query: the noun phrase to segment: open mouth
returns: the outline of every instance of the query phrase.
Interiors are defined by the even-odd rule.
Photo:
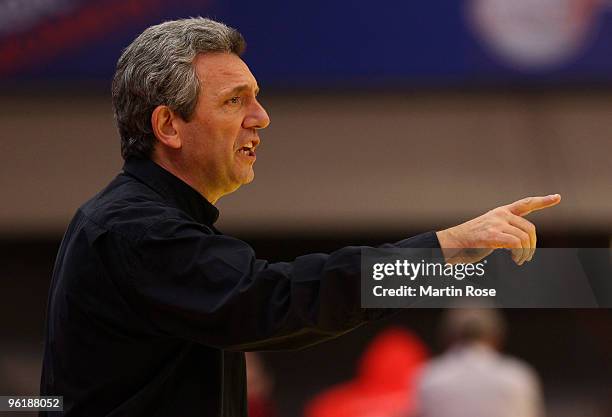
[[[254,157],[255,155],[255,151],[253,146],[251,145],[247,145],[242,147],[238,150],[238,153],[245,156],[249,156]]]

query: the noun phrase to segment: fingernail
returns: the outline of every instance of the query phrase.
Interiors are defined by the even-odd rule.
[[[553,195],[548,195],[547,198],[550,199],[555,199],[559,197],[559,194],[551,194]]]

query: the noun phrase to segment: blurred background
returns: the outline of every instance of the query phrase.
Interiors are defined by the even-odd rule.
[[[280,262],[311,251],[330,251],[348,244],[379,244],[425,231],[443,229],[525,196],[562,193],[561,206],[529,216],[538,227],[540,247],[611,247],[612,223],[612,2],[605,0],[455,0],[443,2],[364,1],[255,2],[244,0],[186,0],[179,3],[159,0],[0,0],[0,188],[3,192],[0,208],[0,395],[37,394],[47,292],[55,255],[65,227],[76,209],[112,179],[122,167],[110,98],[110,80],[120,53],[143,28],[167,19],[199,15],[213,17],[241,30],[249,46],[244,58],[259,81],[262,101],[273,122],[263,134],[254,182],[220,201],[219,229],[252,243],[259,257]],[[547,412],[552,416],[612,416],[612,313],[608,310],[532,310],[505,310],[507,326],[506,352],[530,364],[541,379]],[[273,383],[268,383],[279,416],[301,416],[310,400],[323,390],[354,377],[359,357],[375,335],[391,324],[412,330],[433,357],[442,351],[436,332],[442,310],[408,310],[388,321],[367,326],[333,341],[301,351],[264,353],[260,358]]]

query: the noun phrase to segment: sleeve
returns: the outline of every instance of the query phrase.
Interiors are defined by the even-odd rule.
[[[389,315],[392,311],[362,309],[360,297],[360,259],[361,247],[346,247],[329,254],[312,254],[296,258],[293,262],[270,263],[256,258],[254,250],[243,241],[228,236],[212,234],[203,225],[170,219],[154,225],[133,247],[132,262],[122,262],[129,269],[124,283],[133,305],[151,321],[165,335],[183,338],[224,349],[242,351],[291,349],[300,348],[338,336],[370,320]],[[434,233],[427,233],[384,247],[412,247],[437,246],[438,242]]]

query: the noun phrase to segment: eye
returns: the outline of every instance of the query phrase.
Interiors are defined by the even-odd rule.
[[[242,102],[242,98],[239,96],[235,96],[237,97],[233,97],[228,100],[227,101],[228,104],[236,105],[237,104],[241,104]]]

